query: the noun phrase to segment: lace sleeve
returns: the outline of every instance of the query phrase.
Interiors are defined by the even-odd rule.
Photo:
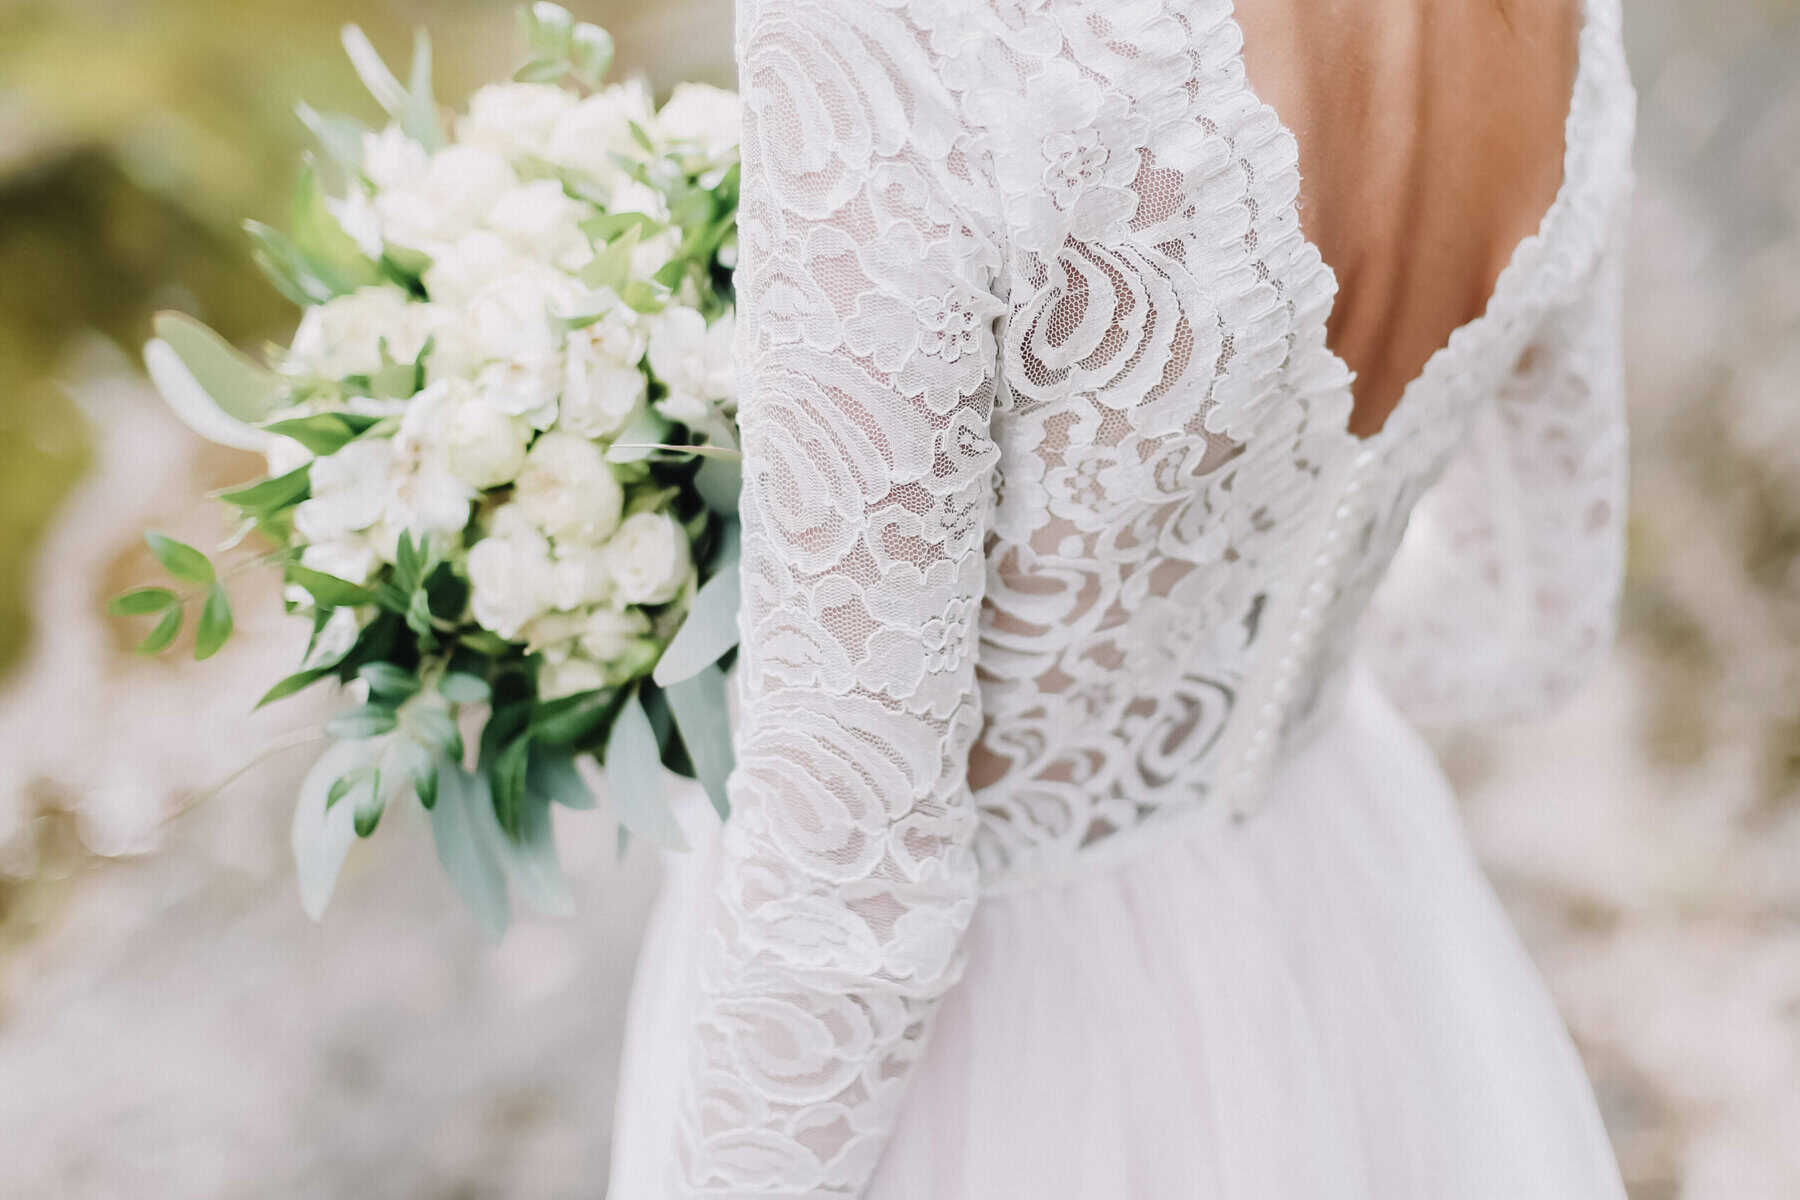
[[[859,1195],[874,1170],[936,1002],[960,972],[959,944],[978,896],[966,759],[980,723],[974,664],[993,449],[988,428],[995,383],[998,251],[970,206],[976,181],[963,156],[965,136],[915,37],[892,8],[817,0],[740,2],[737,39],[744,116],[737,343],[744,464],[741,719],[721,875],[706,937],[675,1151],[676,1194],[772,1197]]]
[[[1463,450],[1415,510],[1395,564],[1371,607],[1363,651],[1396,703],[1421,725],[1532,717],[1554,707],[1587,677],[1611,643],[1623,573],[1627,461],[1620,331],[1621,239],[1615,235],[1575,301],[1549,312],[1491,407],[1480,410]]]

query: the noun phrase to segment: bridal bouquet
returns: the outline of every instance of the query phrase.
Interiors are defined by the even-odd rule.
[[[256,363],[188,316],[162,313],[144,357],[159,392],[185,421],[213,440],[263,453],[268,475],[219,495],[238,517],[226,554],[248,541],[264,550],[233,566],[156,533],[147,540],[173,585],[137,589],[114,600],[115,613],[154,619],[143,652],[170,648],[193,611],[196,656],[214,654],[233,629],[225,578],[239,566],[265,563],[283,573],[286,610],[312,623],[311,641],[297,672],[270,687],[263,704],[329,679],[343,685],[347,704],[324,729],[333,742],[302,784],[292,830],[304,904],[317,918],[353,841],[371,835],[388,807],[413,797],[428,810],[439,860],[485,925],[504,929],[511,893],[542,911],[566,911],[570,900],[553,845],[551,807],[593,808],[589,780],[603,770],[621,833],[681,843],[662,791],[663,768],[701,780],[722,817],[730,753],[724,674],[736,641],[737,468],[731,352],[738,112],[735,94],[684,83],[659,110],[642,81],[604,84],[613,50],[607,33],[548,3],[519,14],[531,58],[512,81],[481,88],[448,125],[432,95],[430,43],[420,34],[403,84],[355,26],[343,34],[348,56],[390,121],[378,129],[299,107],[323,154],[301,170],[287,232],[250,223],[258,265],[304,311],[290,345]]]

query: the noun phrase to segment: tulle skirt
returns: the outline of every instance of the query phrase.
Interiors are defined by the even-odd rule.
[[[1356,678],[1339,717],[1282,768],[1266,806],[1241,827],[1200,824],[1076,877],[983,899],[969,931],[967,971],[940,1008],[931,1043],[867,1196],[880,1200],[1620,1200],[1625,1193],[1587,1080],[1562,1023],[1468,848],[1447,785],[1428,750],[1366,678]],[[661,1198],[693,965],[712,869],[705,853],[674,858],[638,970],[616,1124],[612,1200]]]

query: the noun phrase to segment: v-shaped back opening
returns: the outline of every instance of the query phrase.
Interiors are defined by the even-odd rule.
[[[1484,297],[1474,315],[1450,328],[1402,384],[1370,396],[1360,386],[1363,376],[1341,351],[1335,319],[1341,315],[1340,276],[1315,239],[1315,231],[1307,221],[1300,190],[1293,196],[1294,218],[1306,245],[1317,255],[1333,294],[1326,320],[1330,331],[1326,349],[1350,380],[1351,402],[1345,436],[1365,444],[1375,441],[1395,425],[1395,420],[1405,410],[1409,416],[1413,397],[1452,351],[1486,323],[1496,319],[1496,308],[1516,273],[1524,268],[1528,248],[1545,239],[1556,215],[1575,183],[1572,170],[1579,136],[1580,96],[1589,65],[1588,34],[1595,20],[1596,0],[1577,0],[1572,33],[1574,59],[1561,126],[1560,182],[1529,233],[1521,237],[1487,279]],[[1303,188],[1310,160],[1293,128],[1267,99],[1249,70],[1250,51],[1240,16],[1241,5],[1234,3],[1231,19],[1240,37],[1239,63],[1247,90],[1291,141]]]

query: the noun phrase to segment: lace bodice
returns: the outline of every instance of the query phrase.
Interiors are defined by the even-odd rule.
[[[1325,342],[1334,278],[1299,228],[1297,143],[1248,87],[1229,0],[739,0],[737,47],[745,115],[737,341],[745,463],[741,723],[721,871],[693,1023],[670,1193],[743,1197],[856,1195],[874,1168],[938,997],[957,979],[960,936],[983,892],[1055,872],[1173,817],[1245,817],[1283,751],[1329,713],[1351,654],[1362,651],[1401,704],[1426,717],[1470,716],[1543,707],[1608,641],[1621,561],[1624,466],[1616,298],[1633,107],[1613,0],[1588,0],[1560,196],[1504,272],[1485,315],[1455,333],[1371,440],[1350,435],[1351,373]]]

